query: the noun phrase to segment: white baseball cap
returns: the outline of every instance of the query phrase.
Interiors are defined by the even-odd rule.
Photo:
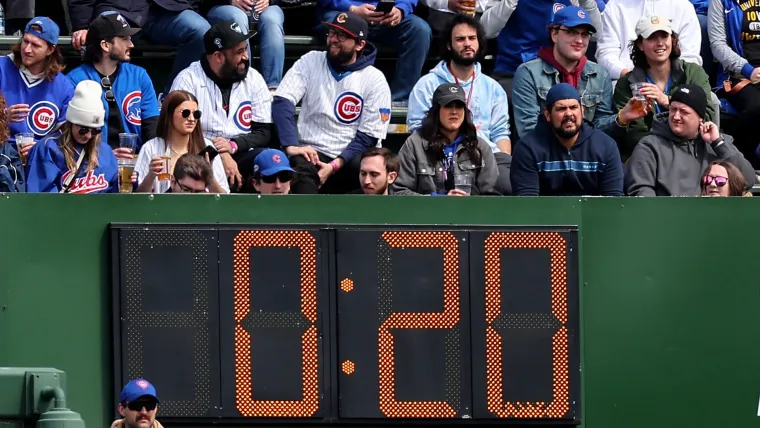
[[[663,31],[669,34],[673,33],[671,22],[667,17],[655,15],[650,16],[644,15],[638,22],[635,29],[637,36],[641,36],[644,38],[648,38],[656,32]]]

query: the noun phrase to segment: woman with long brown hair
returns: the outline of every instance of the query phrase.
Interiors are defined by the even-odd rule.
[[[472,115],[466,104],[464,91],[460,86],[445,82],[437,88],[433,95],[432,106],[424,119],[421,127],[407,139],[399,153],[400,167],[397,179],[391,186],[391,194],[416,195],[422,194],[433,195],[464,196],[471,194],[497,194],[496,187],[499,174],[493,153],[488,143],[478,136],[472,120]]]
[[[738,196],[745,196],[746,181],[743,175],[736,166],[729,162],[725,161],[712,161],[703,172],[700,184],[702,196],[713,196],[717,197]]]
[[[86,80],[77,85],[74,96],[69,104],[66,114],[66,121],[62,126],[59,134],[34,145],[29,154],[27,181],[27,192],[88,193],[118,193],[118,168],[116,159],[108,145],[102,141],[102,130],[105,112],[100,99],[103,91],[97,82]]]
[[[200,121],[202,113],[198,108],[198,102],[194,95],[185,91],[177,90],[169,93],[164,100],[157,127],[157,137],[145,143],[139,153],[135,170],[138,176],[138,192],[154,192],[161,193],[157,182],[160,174],[170,175],[179,157],[186,153],[200,155],[209,146],[213,147],[213,143],[204,138]],[[213,158],[206,154],[214,173],[214,177],[208,191],[212,193],[229,193],[229,187],[221,160],[218,156]],[[169,160],[168,171],[166,164]]]

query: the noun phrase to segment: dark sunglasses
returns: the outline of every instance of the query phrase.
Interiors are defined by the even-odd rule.
[[[101,85],[106,91],[105,95],[107,102],[111,102],[115,101],[115,97],[113,92],[111,88],[112,86],[111,82],[108,76],[104,76],[101,80]]]
[[[703,185],[707,186],[714,182],[717,187],[722,187],[726,185],[728,181],[727,177],[718,176],[712,177],[708,175],[704,175],[702,179]]]
[[[262,176],[261,179],[264,183],[271,184],[278,180],[283,183],[288,182],[292,180],[294,175],[292,172],[286,172],[283,172],[269,176]]]
[[[199,120],[202,116],[202,112],[200,110],[196,110],[184,109],[180,111],[182,117],[186,119],[190,117],[191,113],[195,120]]]
[[[144,408],[149,412],[154,410],[157,406],[157,402],[154,400],[138,400],[136,401],[128,402],[126,407],[130,410],[139,412]]]
[[[98,135],[102,132],[102,128],[92,128],[81,126],[79,126],[78,135],[83,136],[91,132],[93,137],[94,136]]]

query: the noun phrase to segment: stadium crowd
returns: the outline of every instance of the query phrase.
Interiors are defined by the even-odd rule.
[[[9,55],[0,59],[0,191],[78,193],[200,193],[446,195],[746,196],[758,180],[754,165],[760,165],[760,136],[751,125],[760,112],[760,2],[751,0],[421,0],[318,0],[314,18],[326,47],[306,53],[285,70],[284,6],[301,0],[68,0],[72,46],[82,52],[82,65],[67,70],[59,45],[60,26],[50,18],[30,15]],[[129,61],[136,40],[177,47],[173,65],[160,94],[145,69]],[[392,111],[405,111],[409,136],[397,155],[383,146]],[[395,71],[390,83],[375,65],[380,44],[396,51]],[[429,71],[423,69],[433,40],[441,40],[441,61]],[[490,77],[482,72],[489,39],[496,39],[495,64]],[[260,71],[251,66],[251,40],[259,42]]]

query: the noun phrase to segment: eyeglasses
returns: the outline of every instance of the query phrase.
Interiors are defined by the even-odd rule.
[[[102,131],[102,129],[100,128],[92,128],[78,125],[76,126],[79,126],[78,135],[83,136],[91,132],[93,136],[99,135]]]
[[[289,182],[293,179],[294,173],[286,171],[269,176],[264,176],[262,175],[261,179],[264,183],[271,184],[278,180],[282,183]]]
[[[199,120],[202,115],[202,111],[198,110],[183,109],[179,111],[182,117],[186,119],[190,117],[191,113],[194,119],[195,120]]]
[[[192,188],[181,183],[181,182],[177,181],[176,183],[179,188],[182,192],[183,193],[192,193],[197,194],[202,193],[206,193],[205,189],[200,190]]]
[[[726,185],[728,181],[728,177],[718,176],[714,176],[705,175],[702,179],[702,183],[706,186],[708,186],[714,182],[717,187],[722,187]]]
[[[348,35],[342,32],[337,31],[333,30],[328,30],[327,37],[328,39],[332,37],[336,37],[339,42],[345,42],[349,37]]]
[[[101,80],[101,85],[106,91],[105,96],[107,101],[110,102],[114,102],[115,98],[114,94],[112,90],[112,85],[110,80],[108,76],[104,76]]]
[[[559,30],[564,32],[573,38],[578,38],[576,37],[580,36],[584,39],[588,39],[592,36],[591,32],[586,31],[582,32],[580,32],[574,29],[559,28]]]
[[[136,401],[128,402],[126,407],[130,410],[139,412],[144,408],[149,412],[154,410],[157,406],[157,402],[154,400],[138,400]]]

